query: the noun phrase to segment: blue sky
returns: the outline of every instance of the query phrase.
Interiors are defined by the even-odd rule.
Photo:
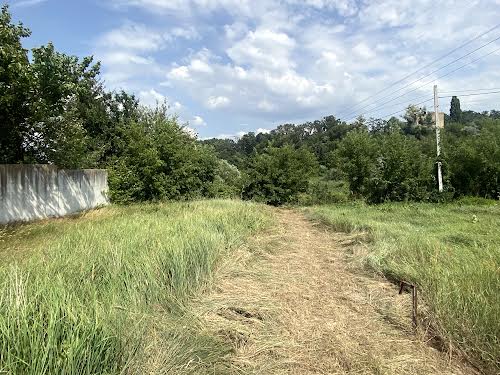
[[[25,45],[30,48],[52,41],[59,51],[80,56],[93,55],[102,62],[103,78],[108,89],[124,89],[137,95],[144,104],[153,105],[158,100],[167,100],[174,112],[203,138],[215,136],[231,137],[249,131],[266,131],[283,123],[313,120],[329,114],[343,115],[344,120],[366,111],[366,117],[385,115],[399,110],[412,100],[416,102],[431,96],[434,78],[441,91],[461,91],[500,87],[500,41],[495,42],[452,65],[390,96],[399,86],[380,94],[379,104],[367,101],[350,111],[352,106],[466,41],[495,26],[500,20],[500,0],[444,1],[414,0],[106,0],[66,1],[60,0],[9,0],[14,20],[20,20],[34,32]],[[409,83],[499,36],[500,27],[404,82]],[[500,95],[463,97],[462,108],[475,110],[500,109]],[[435,79],[464,64],[476,60],[487,53],[491,54],[442,79]],[[412,89],[417,90],[385,106],[387,101]],[[448,110],[450,99],[442,99],[442,110]]]

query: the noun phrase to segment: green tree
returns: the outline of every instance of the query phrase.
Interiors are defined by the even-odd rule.
[[[136,201],[150,201],[172,199],[189,199],[213,196],[213,185],[217,175],[220,171],[217,158],[212,148],[198,143],[178,122],[176,117],[169,114],[167,106],[160,106],[154,109],[143,107],[138,109],[138,120],[125,125],[121,131],[122,135],[117,144],[117,150],[108,160],[109,180],[111,197],[115,202],[126,203]]]
[[[388,201],[428,200],[434,189],[433,164],[434,158],[425,155],[422,151],[421,144],[417,139],[405,136],[399,132],[392,132],[378,139],[379,143],[376,162],[372,175],[367,183],[366,197],[372,202],[377,203]]]
[[[216,161],[216,167],[214,179],[209,188],[209,192],[208,196],[212,198],[235,198],[240,197],[242,185],[242,176],[237,167],[222,159]]]
[[[331,154],[331,166],[339,170],[348,181],[351,192],[356,195],[363,195],[367,193],[368,183],[375,169],[377,152],[377,145],[374,139],[367,130],[357,130],[348,133],[346,137],[340,142],[337,149]]]
[[[77,168],[90,163],[86,158],[87,144],[89,140],[80,114],[79,103],[82,98],[93,94],[93,90],[99,71],[99,64],[92,65],[92,58],[88,57],[80,60],[76,57],[57,52],[50,42],[48,45],[33,49],[33,61],[30,66],[31,84],[30,97],[31,115],[27,122],[27,133],[25,139],[25,150],[29,161],[40,163],[51,163],[63,167]]]
[[[286,145],[280,148],[271,146],[265,149],[262,153],[253,155],[249,160],[244,179],[244,185],[242,194],[243,198],[252,199],[276,206],[297,201],[299,194],[307,191],[309,179],[318,173],[318,163],[313,153],[306,149],[296,149],[289,145]]]
[[[462,113],[460,105],[460,101],[457,96],[453,96],[451,100],[450,111],[450,116],[452,121],[455,122],[460,122],[462,115]]]
[[[31,32],[20,23],[16,25],[12,23],[7,4],[1,8],[0,21],[0,163],[19,163],[24,161],[24,150],[23,145],[26,132],[26,121],[30,115],[29,97],[30,87],[29,62],[26,48],[22,48],[21,39],[30,36]]]
[[[445,145],[447,150],[451,184],[455,188],[457,195],[472,195],[495,199],[500,199],[500,120],[490,119],[485,119],[479,123],[480,129],[480,133],[476,135],[467,135],[447,141]]]

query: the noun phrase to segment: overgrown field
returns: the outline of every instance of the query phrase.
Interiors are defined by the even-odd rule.
[[[345,232],[365,232],[370,243],[370,251],[365,260],[368,265],[397,280],[404,279],[417,284],[428,307],[433,324],[445,341],[462,350],[474,363],[492,373],[498,373],[500,367],[500,205],[492,201],[486,201],[481,205],[461,203],[443,205],[421,204],[385,204],[374,206],[355,204],[332,206],[319,206],[306,210],[310,216]]]
[[[96,374],[147,373],[156,368],[172,373],[224,373],[225,367],[220,358],[228,352],[228,347],[214,335],[204,332],[203,327],[190,313],[188,300],[208,286],[219,261],[246,237],[269,223],[269,211],[263,206],[233,201],[200,201],[188,203],[155,204],[104,208],[76,218],[48,221],[0,229],[0,258],[3,264],[0,268],[0,374]]]

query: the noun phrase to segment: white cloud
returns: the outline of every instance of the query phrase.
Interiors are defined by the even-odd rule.
[[[270,102],[266,100],[262,100],[258,102],[257,107],[258,109],[263,111],[266,112],[270,112],[274,110],[275,108],[275,106]]]
[[[151,107],[155,107],[164,103],[166,103],[173,112],[179,115],[184,114],[187,110],[184,105],[177,101],[171,101],[164,95],[158,92],[154,88],[149,90],[144,90],[139,92],[138,97],[141,104],[147,106]]]
[[[172,104],[172,108],[177,112],[180,111],[184,109],[184,107],[180,102],[176,101]]]
[[[200,38],[200,36],[198,32],[194,27],[190,26],[185,28],[180,27],[176,27],[174,28],[165,35],[164,34],[165,39],[170,40],[177,38],[182,38],[187,40],[191,40]]]
[[[353,52],[363,59],[369,59],[374,58],[375,54],[371,48],[370,48],[366,43],[362,42],[358,44],[353,48]]]
[[[174,68],[168,73],[168,77],[174,80],[186,80],[190,79],[190,77],[189,68],[185,66],[182,66]]]
[[[241,22],[235,22],[232,24],[228,24],[224,26],[225,34],[228,39],[233,40],[243,37],[248,31],[248,27],[245,23]]]
[[[157,50],[163,47],[165,41],[163,37],[159,34],[147,29],[145,26],[137,24],[130,23],[118,28],[110,31],[101,36],[98,41],[98,46],[113,49],[122,49],[140,51],[152,51]]]
[[[20,0],[22,1],[17,1],[12,4],[12,7],[28,7],[37,5],[43,3],[44,3],[48,0]]]
[[[251,0],[112,0],[115,5],[119,7],[128,6],[139,7],[147,10],[151,12],[158,12],[175,14],[180,15],[190,15],[199,12],[211,12],[218,9],[224,9],[233,14],[251,14],[252,6]]]
[[[289,57],[295,45],[295,41],[285,33],[281,32],[276,32],[272,30],[260,28],[254,31],[250,31],[244,38],[237,42],[227,50],[227,55],[236,63],[240,65],[249,65],[269,69],[288,69],[294,66],[293,60]]]
[[[214,109],[227,107],[230,103],[230,99],[228,97],[222,96],[213,96],[209,97],[206,104],[210,109]]]
[[[101,55],[101,59],[107,64],[114,65],[124,65],[128,64],[145,65],[153,65],[154,63],[153,59],[140,56],[135,54],[122,51],[110,51],[112,52],[105,53]]]
[[[194,116],[192,122],[191,122],[194,126],[199,127],[205,126],[207,125],[204,119],[200,116]]]
[[[190,68],[193,71],[197,72],[210,74],[213,73],[213,70],[206,62],[199,59],[195,59],[191,61]]]
[[[343,16],[351,16],[357,13],[358,8],[355,0],[288,0],[289,3],[294,4],[301,4],[309,6],[320,9],[328,9],[336,11]]]
[[[211,116],[224,115],[220,123],[239,124],[243,121],[250,124],[266,126],[295,119],[312,119],[331,114],[347,114],[346,109],[497,23],[498,9],[497,0],[475,0],[469,3],[450,0],[434,3],[429,0],[278,0],[111,0],[116,4],[138,7],[154,14],[153,21],[174,20],[177,27],[159,32],[152,23],[147,27],[128,26],[118,29],[123,34],[111,33],[104,38],[110,47],[104,51],[106,79],[131,84],[149,80],[143,91],[148,92],[152,86],[158,91],[167,90],[169,96],[181,95],[189,97],[192,113],[201,113],[205,107],[212,110]],[[494,55],[489,60],[451,75],[438,84],[444,88],[481,87],[495,79]],[[424,88],[407,97],[409,101],[432,91],[432,87]],[[236,131],[249,126],[236,125],[236,129],[220,133],[236,135]],[[219,14],[224,14],[224,24],[217,24]],[[471,23],[469,19],[481,19],[481,23]],[[175,46],[175,53],[163,50]],[[183,38],[180,43],[171,43],[173,39]],[[130,29],[138,34],[128,36]],[[461,55],[459,51],[448,60]],[[366,109],[381,107],[373,104]],[[388,112],[382,109],[378,114]]]
[[[166,97],[153,89],[151,89],[147,91],[141,91],[139,94],[139,98],[141,103],[148,106],[156,106],[156,104],[160,104],[166,101]]]

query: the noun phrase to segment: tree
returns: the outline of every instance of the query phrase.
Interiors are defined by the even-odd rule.
[[[454,122],[460,122],[462,115],[462,113],[460,105],[460,101],[457,96],[453,96],[451,100],[450,113],[451,120]]]
[[[122,136],[117,142],[117,149],[107,162],[111,198],[116,202],[123,203],[138,201],[154,201],[170,199],[190,199],[211,196],[215,195],[213,185],[217,175],[221,173],[217,158],[212,148],[198,143],[185,130],[178,122],[177,118],[173,115],[168,114],[166,106],[160,106],[154,109],[143,107],[139,108],[137,121],[125,124],[121,132]],[[221,182],[219,178],[217,191],[222,191]],[[228,180],[233,176],[226,176]]]
[[[367,193],[368,183],[373,174],[375,168],[377,151],[377,145],[374,139],[367,130],[356,130],[349,133],[340,143],[337,149],[331,154],[331,166],[341,171],[347,180],[352,193],[356,195],[362,195]]]
[[[83,101],[90,101],[90,98],[102,98],[102,91],[98,82],[99,64],[92,64],[92,58],[88,57],[80,60],[76,57],[57,52],[52,44],[32,49],[32,63],[28,58],[28,52],[22,46],[21,39],[29,36],[31,32],[20,24],[16,25],[12,24],[8,6],[3,6],[0,17],[0,163],[49,163],[64,167],[75,168],[96,164],[89,160],[88,144],[89,140],[81,110]]]
[[[33,60],[29,67],[31,79],[30,102],[31,114],[27,122],[26,136],[24,142],[25,151],[30,161],[37,163],[49,163],[68,168],[77,168],[85,165],[86,151],[88,140],[79,109],[79,103],[81,99],[94,94],[94,88],[99,71],[99,64],[92,65],[92,58],[88,57],[81,60],[74,56],[69,56],[56,51],[50,42],[48,45],[33,49]]]
[[[306,192],[310,178],[318,173],[318,164],[314,155],[308,149],[296,149],[289,145],[286,145],[280,148],[271,146],[265,149],[262,153],[253,155],[249,161],[246,170],[245,180],[242,194],[244,199],[252,199],[276,206],[297,201],[299,194]]]
[[[451,182],[456,191],[457,196],[472,195],[495,199],[500,199],[500,120],[486,119],[478,124],[481,130],[479,134],[475,135],[466,135],[459,138],[455,137],[447,141],[446,148],[448,155]]]
[[[20,23],[16,25],[11,23],[11,16],[6,5],[1,8],[0,21],[0,163],[19,163],[24,161],[24,153],[23,144],[26,131],[25,127],[26,121],[30,114],[29,99],[30,86],[29,63],[27,50],[22,48],[21,39],[30,36],[31,32]]]
[[[421,142],[413,138],[407,137],[399,132],[391,132],[378,140],[377,155],[376,163],[372,175],[367,182],[366,196],[370,202],[377,203],[388,201],[428,200],[435,186],[433,174],[433,158],[424,154],[421,147]]]
[[[406,110],[404,117],[409,125],[414,126],[419,126],[423,121],[427,113],[425,107],[424,108],[415,106],[416,105],[409,105]]]

